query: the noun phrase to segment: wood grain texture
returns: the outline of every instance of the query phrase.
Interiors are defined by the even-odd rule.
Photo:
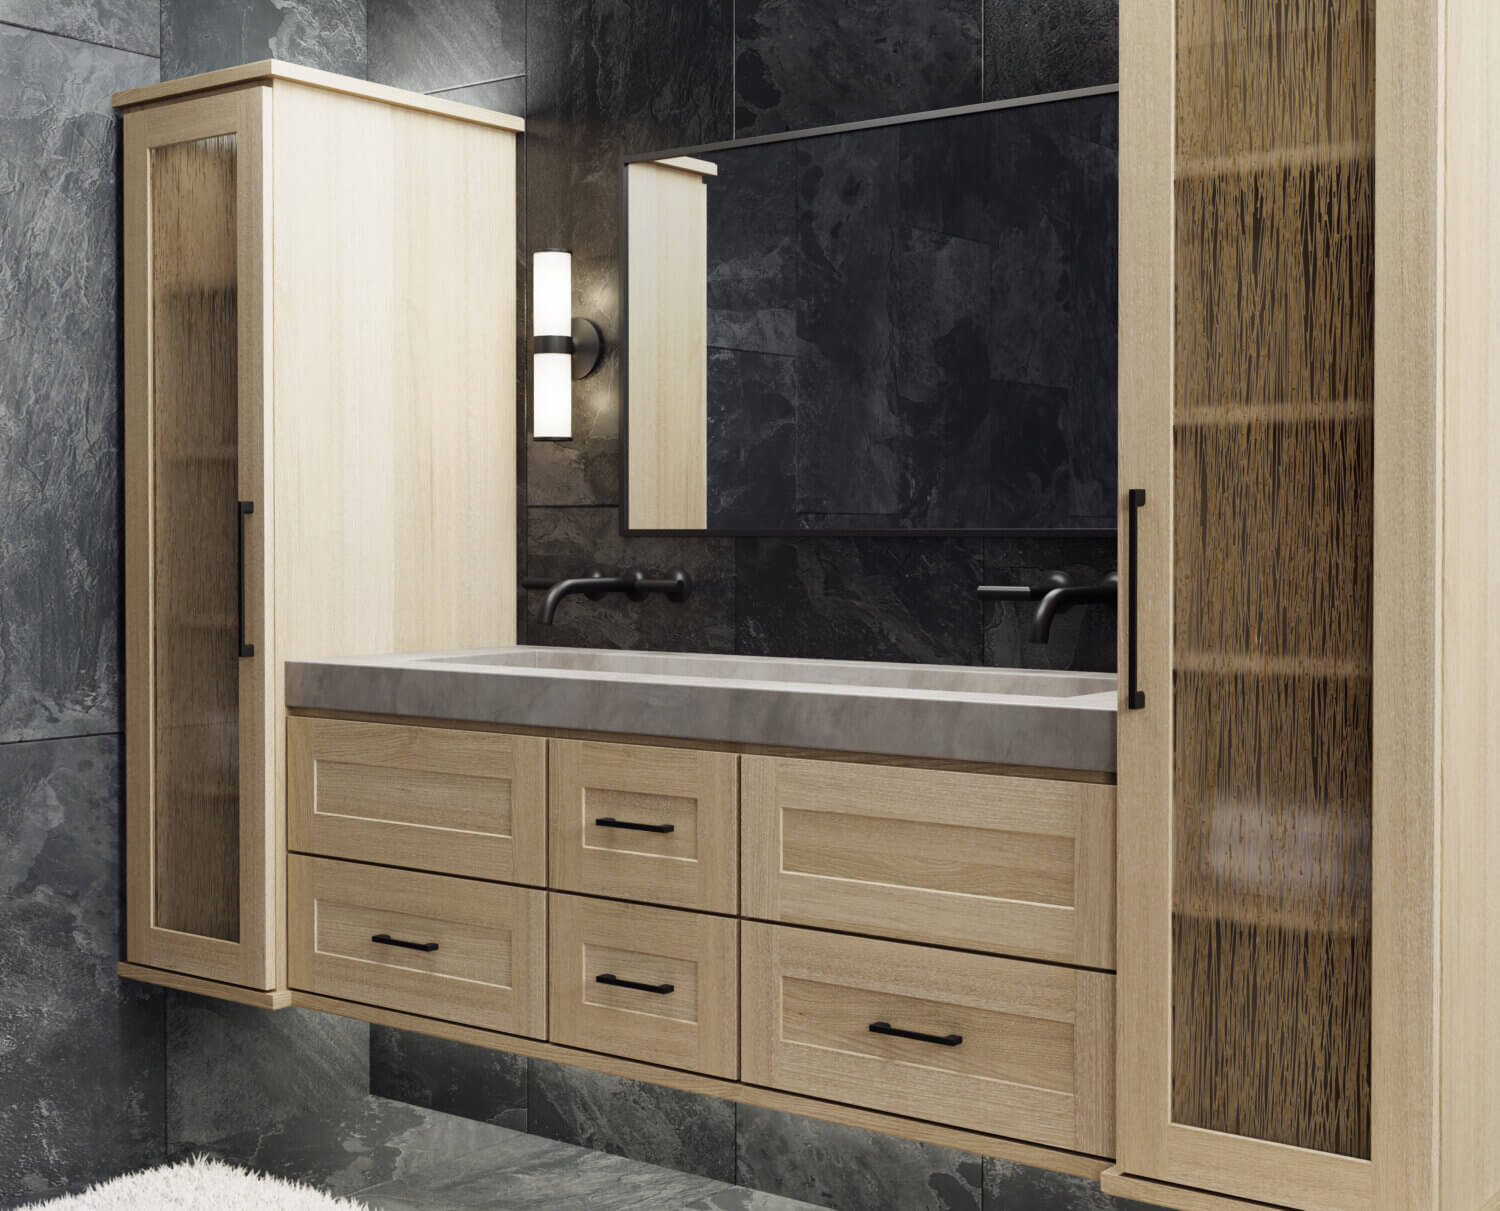
[[[738,911],[738,758],[732,754],[631,745],[555,740],[550,742],[550,881],[553,888],[731,915]],[[597,825],[598,818],[672,827],[673,832],[662,834]]]
[[[266,444],[265,152],[271,116],[264,89],[252,88],[190,104],[169,104],[128,116],[125,128],[127,922],[127,954],[134,963],[261,990],[277,986],[277,818],[267,798],[270,754],[266,741],[273,651],[262,642],[254,659],[239,660],[224,592],[234,575],[234,498],[261,500]],[[247,529],[246,576],[247,630],[262,634],[265,550],[259,528]],[[157,235],[186,249],[180,258],[152,251]],[[183,573],[201,557],[210,569],[200,585]],[[185,145],[216,149],[210,160],[181,151]],[[198,395],[209,388],[219,407],[203,410]]]
[[[539,1037],[546,1034],[546,895],[540,891],[292,855],[289,859],[288,949],[291,986],[315,993],[433,1015],[486,1028]],[[374,942],[377,935],[438,947],[428,952]]]
[[[1147,1202],[1153,1207],[1169,1208],[1173,1211],[1261,1211],[1268,1208],[1277,1211],[1272,1204],[1229,1197],[1131,1176],[1116,1165],[1105,1170],[1100,1177],[1101,1190],[1108,1195]]]
[[[1443,501],[1442,566],[1442,727],[1440,1019],[1439,1190],[1442,1210],[1492,1209],[1500,1200],[1500,998],[1500,891],[1494,884],[1500,859],[1500,500],[1500,236],[1495,227],[1500,184],[1500,14],[1491,0],[1449,0],[1446,4],[1443,161],[1444,233],[1442,384]]]
[[[748,922],[742,924],[742,1071],[745,1081],[882,1109],[912,1112],[934,1120],[1105,1156],[1114,1146],[1109,1081],[1100,1081],[1101,1056],[1112,1056],[1114,978],[1110,975]],[[873,1033],[868,1026],[877,1021],[930,1035],[961,1035],[961,1044],[951,1047]],[[1095,1034],[1081,1050],[1076,1042],[1080,1028]]]
[[[1108,787],[758,756],[742,758],[742,912],[752,917],[1106,968],[1114,966],[1114,792]]]
[[[275,1010],[290,1007],[292,994],[285,988],[266,991],[247,988],[122,961],[115,967],[120,978],[258,1008]]]
[[[294,717],[288,720],[288,803],[290,848],[314,854],[462,876],[543,886],[546,881],[546,741],[534,737]]]
[[[733,920],[668,909],[616,903],[555,894],[549,896],[550,960],[549,964],[550,1041],[731,1079],[738,1075],[739,1023],[739,983],[738,924]],[[666,994],[600,984],[595,979],[602,974],[673,989]]]
[[[628,525],[635,529],[704,529],[707,525],[707,255],[707,193],[702,175],[677,163],[640,162],[626,166],[628,265]]]
[[[932,1122],[784,1092],[614,1056],[483,1030],[455,1023],[293,990],[292,1006],[312,1009],[441,1038],[672,1088],[874,1132],[1095,1180],[1109,1163],[1105,1159],[956,1128]]]
[[[519,117],[278,60],[264,60],[146,86],[114,94],[112,104],[119,109],[131,109],[171,99],[210,93],[255,82],[273,84],[285,82],[378,101],[384,104],[517,133],[525,130],[524,120]]]

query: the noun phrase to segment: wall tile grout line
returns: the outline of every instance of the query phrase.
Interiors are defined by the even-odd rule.
[[[96,738],[107,738],[112,737],[123,738],[123,728],[118,728],[113,730],[49,736],[27,737],[10,740],[0,740],[0,748],[30,744],[39,744]]]
[[[161,56],[159,52],[153,53],[120,46],[110,43],[45,29],[6,19],[0,19],[0,28],[10,28],[47,37],[56,38],[143,58],[160,60]]]
[[[439,88],[428,90],[424,95],[433,96],[440,96],[444,93],[472,88],[495,83],[507,82],[526,78],[527,73],[523,71],[508,75],[483,79],[459,84],[443,86]]]

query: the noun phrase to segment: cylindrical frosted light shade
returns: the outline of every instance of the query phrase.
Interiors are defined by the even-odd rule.
[[[573,313],[572,302],[571,254],[566,251],[551,251],[535,252],[533,266],[533,332],[539,336],[567,336],[571,334]]]
[[[534,439],[567,440],[571,438],[572,397],[572,356],[565,353],[540,353],[534,355],[533,434]]]

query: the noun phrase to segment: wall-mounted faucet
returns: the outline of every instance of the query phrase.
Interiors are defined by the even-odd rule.
[[[1058,571],[1047,574],[1040,585],[978,585],[978,595],[984,600],[1037,602],[1030,639],[1033,644],[1049,642],[1052,624],[1056,616],[1080,604],[1106,604],[1117,608],[1119,584],[1118,573],[1111,572],[1095,585],[1075,585],[1068,573]]]
[[[555,582],[530,578],[523,581],[523,588],[548,590],[540,615],[542,624],[552,624],[559,605],[568,595],[581,594],[596,602],[610,592],[625,593],[632,601],[643,601],[650,594],[657,593],[674,602],[685,602],[691,595],[692,579],[684,569],[676,569],[665,579],[650,579],[640,569],[614,576],[606,576],[598,569],[586,577],[570,578]]]

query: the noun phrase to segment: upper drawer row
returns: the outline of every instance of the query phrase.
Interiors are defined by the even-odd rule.
[[[1109,968],[1114,964],[1114,789],[1093,784],[831,761],[783,758],[294,716],[289,721],[289,840],[292,850],[327,856],[778,921]]]

